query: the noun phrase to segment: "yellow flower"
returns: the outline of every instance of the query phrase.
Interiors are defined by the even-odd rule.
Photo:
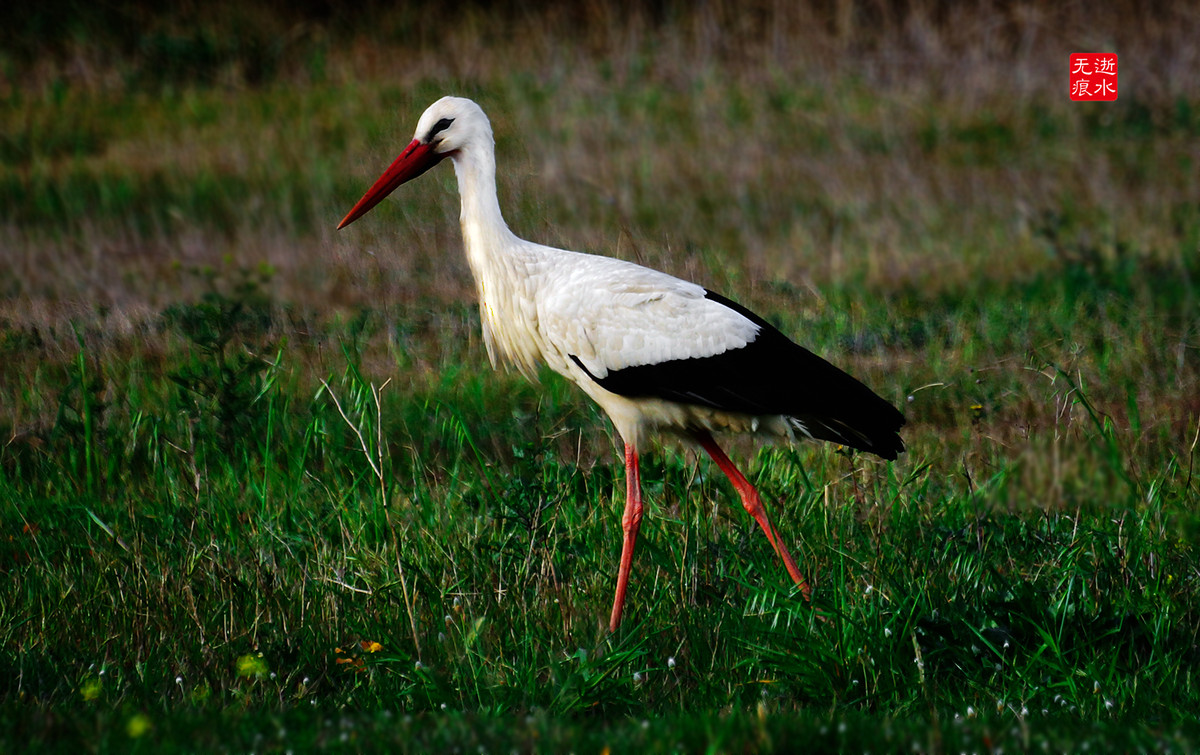
[[[127,723],[126,728],[127,734],[132,738],[139,738],[147,733],[152,727],[152,722],[146,714],[142,713],[137,713],[132,716]]]
[[[260,652],[256,654],[248,654],[241,656],[237,659],[236,666],[238,675],[245,678],[266,676],[269,672],[268,666]]]
[[[81,684],[80,689],[80,693],[83,699],[88,702],[96,700],[102,691],[103,687],[102,680],[98,677],[92,677]]]

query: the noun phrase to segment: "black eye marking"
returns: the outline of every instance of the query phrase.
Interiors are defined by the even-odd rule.
[[[425,138],[426,143],[432,143],[435,137],[438,133],[447,129],[450,127],[454,120],[453,118],[441,118],[430,130]]]

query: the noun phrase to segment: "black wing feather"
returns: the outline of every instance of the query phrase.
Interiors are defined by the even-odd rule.
[[[905,447],[898,431],[906,422],[903,414],[856,379],[794,342],[753,312],[717,294],[706,291],[707,298],[728,307],[754,322],[760,329],[754,341],[743,347],[712,356],[669,361],[614,370],[601,379],[587,372],[600,385],[613,393],[631,397],[652,397],[751,415],[783,415],[796,418],[813,437],[840,443],[893,460]]]

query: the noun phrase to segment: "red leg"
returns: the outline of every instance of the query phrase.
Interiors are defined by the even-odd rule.
[[[806,600],[810,599],[811,589],[807,581],[801,574],[794,560],[783,543],[777,531],[768,519],[765,508],[756,489],[738,469],[707,431],[694,431],[693,436],[726,475],[740,496],[744,507],[761,527],[770,543],[784,563],[785,567]]]
[[[615,631],[620,624],[634,550],[643,512],[640,482],[640,476],[637,452],[632,445],[626,443],[625,450],[627,493],[627,500],[622,522],[624,533],[624,540],[613,607],[610,622],[610,631]]]

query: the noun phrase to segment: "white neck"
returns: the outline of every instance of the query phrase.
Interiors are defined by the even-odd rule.
[[[493,264],[502,261],[498,258],[519,241],[509,229],[502,215],[498,200],[495,176],[495,158],[492,150],[467,148],[459,151],[452,158],[459,186],[461,201],[460,222],[469,263],[478,284],[494,276]]]
[[[485,342],[493,365],[502,359],[512,362],[524,373],[532,377],[543,354],[543,344],[529,313],[535,311],[538,259],[547,250],[517,238],[507,226],[501,213],[496,190],[494,152],[490,144],[460,149],[453,157],[461,200],[460,220],[467,257],[477,287]]]

